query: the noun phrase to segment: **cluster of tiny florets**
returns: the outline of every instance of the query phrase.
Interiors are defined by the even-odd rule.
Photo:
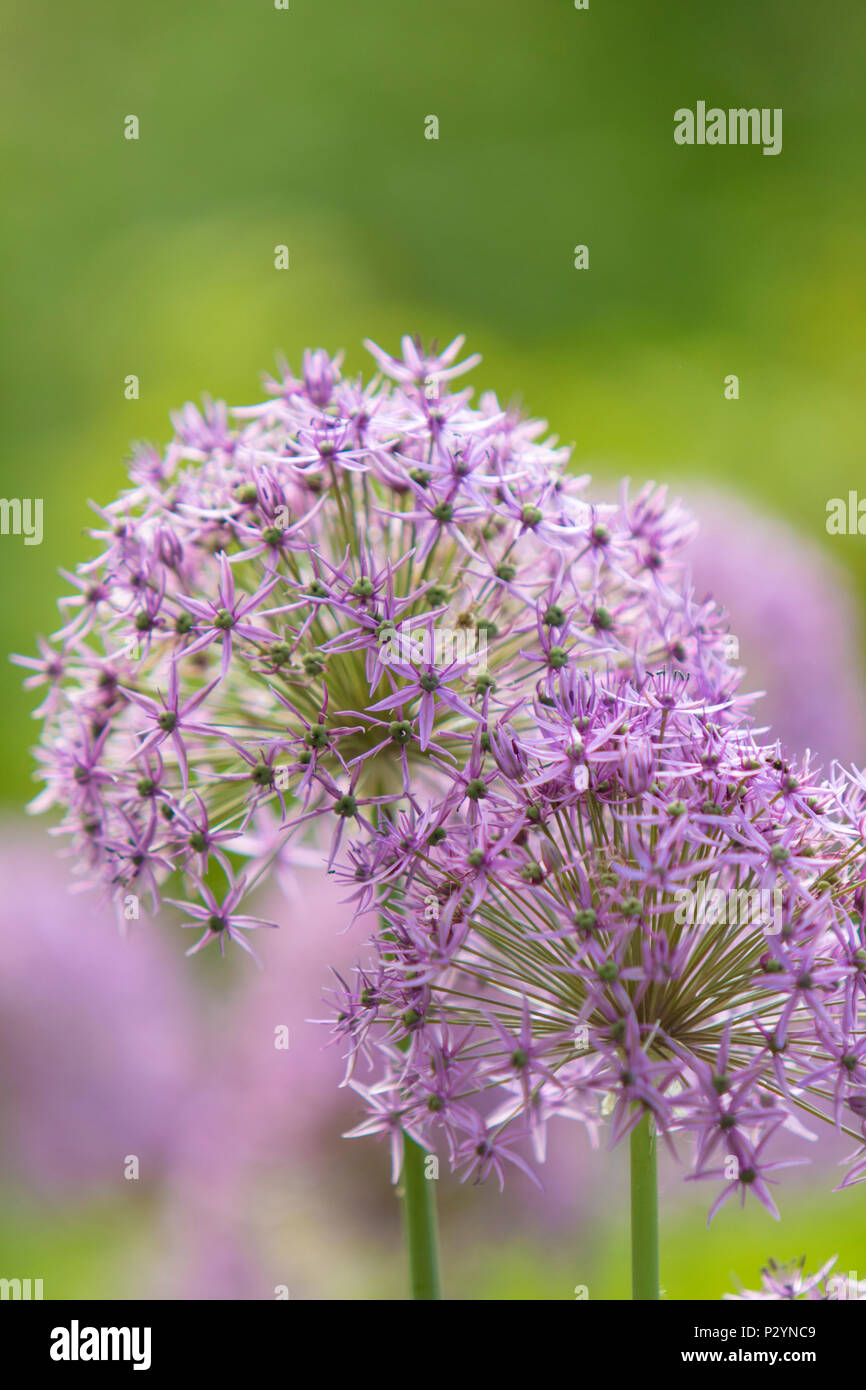
[[[631,672],[557,675],[534,697],[523,733],[506,721],[488,735],[478,732],[461,786],[456,779],[436,808],[411,809],[365,846],[347,880],[363,878],[358,903],[367,909],[375,892],[383,925],[355,979],[336,990],[337,1033],[347,1040],[352,1077],[363,1060],[379,1073],[373,1086],[353,1081],[374,1111],[358,1132],[403,1131],[437,1151],[444,1143],[456,1168],[482,1178],[512,1162],[528,1171],[522,1140],[543,1160],[549,1121],[561,1115],[582,1121],[594,1135],[605,1118],[615,1144],[648,1112],[673,1151],[690,1160],[694,1178],[717,1178],[723,1186],[711,1212],[731,1197],[751,1193],[775,1214],[769,1175],[792,1160],[775,1157],[769,1146],[780,1129],[803,1135],[812,1119],[824,1118],[858,1137],[866,1112],[866,937],[863,930],[863,848],[857,824],[863,790],[856,781],[823,782],[804,760],[796,764],[689,696],[684,679],[656,669],[639,682]],[[845,1181],[864,1175],[860,1156]]]
[[[335,990],[336,1031],[369,1114],[356,1132],[389,1134],[397,1167],[405,1133],[478,1178],[543,1159],[548,1120],[563,1115],[622,1139],[646,1112],[671,1145],[691,1146],[694,1175],[728,1178],[722,1196],[751,1191],[770,1207],[768,1145],[776,1131],[822,1114],[846,1130],[866,1117],[862,1003],[866,986],[861,824],[866,798],[859,776],[827,779],[752,734],[722,612],[694,594],[678,553],[694,530],[686,514],[652,486],[612,504],[592,503],[544,424],[450,384],[475,361],[457,362],[461,339],[437,354],[406,338],[399,359],[370,344],[381,373],[366,386],[322,351],[306,353],[299,378],[284,366],[260,405],[184,407],[167,450],[137,449],[128,492],[98,512],[100,555],[70,575],[61,628],[31,666],[30,683],[46,685],[38,810],[53,804],[85,878],[103,883],[120,906],[141,894],[157,912],[168,885],[202,946],[236,940],[263,921],[240,911],[252,886],[315,851],[348,883],[357,913],[377,911],[382,925],[355,977]],[[859,1157],[846,1181],[866,1175]]]
[[[132,895],[147,895],[154,912],[169,874],[186,888],[208,941],[238,939],[236,903],[265,870],[287,861],[306,821],[320,818],[334,827],[333,850],[348,829],[371,831],[379,810],[443,784],[462,763],[480,722],[492,724],[540,679],[567,669],[648,659],[700,670],[701,685],[723,696],[733,677],[719,652],[717,615],[682,598],[670,555],[689,534],[688,518],[649,491],[617,508],[588,505],[579,498],[583,481],[563,472],[568,452],[543,439],[544,422],[527,421],[486,394],[477,409],[449,381],[475,361],[454,364],[461,342],[427,357],[408,339],[402,361],[372,349],[391,380],[351,381],[324,351],[307,352],[299,379],[285,367],[262,404],[230,411],[223,404],[189,405],[173,417],[175,436],[163,452],[142,445],[131,460],[131,489],[98,513],[99,556],[65,576],[73,591],[59,601],[64,624],[31,660],[28,684],[47,688],[39,774],[45,785],[33,809],[63,808],[60,826],[84,875],[105,884],[121,906]],[[220,903],[209,886],[221,870],[227,885]]]

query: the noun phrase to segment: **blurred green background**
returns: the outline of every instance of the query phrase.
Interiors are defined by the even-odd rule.
[[[687,499],[690,483],[725,483],[833,551],[866,597],[866,541],[825,536],[825,501],[862,486],[866,300],[864,179],[866,10],[845,0],[731,0],[725,4],[594,0],[581,12],[568,0],[293,0],[284,12],[267,0],[151,0],[145,5],[4,2],[0,76],[4,181],[3,495],[45,498],[45,544],[0,539],[2,650],[31,651],[34,633],[55,627],[56,569],[88,554],[86,499],[108,501],[122,485],[129,440],[168,438],[168,412],[205,391],[239,405],[260,397],[259,377],[281,349],[297,367],[304,346],[345,347],[350,368],[366,368],[365,335],[393,350],[404,331],[445,341],[461,330],[485,359],[471,380],[542,415],[575,450],[575,464],[601,477],[670,480]],[[748,1284],[767,1255],[809,1254],[814,1265],[838,1249],[844,1268],[866,1270],[866,1205],[857,1191],[836,1197],[789,1193],[781,1232],[765,1216],[724,1213],[710,1238],[703,1231],[705,1205],[672,1179],[665,1213],[671,1233],[662,1276],[670,1297],[719,1297],[735,1267]],[[148,1213],[108,1208],[12,1221],[3,1238],[3,1265],[53,1260],[66,1274],[64,1292],[104,1296],[147,1229]],[[573,1236],[510,1247],[503,1231],[494,1245],[465,1244],[450,1286],[464,1297],[564,1297],[585,1271],[573,1268]],[[755,148],[678,148],[672,139],[674,110],[697,103],[784,108],[784,150],[774,159]],[[13,810],[29,795],[30,699],[20,691],[20,673],[3,663],[0,682],[5,732],[0,797]],[[596,1252],[592,1297],[621,1293],[625,1266],[624,1215],[612,1202],[584,1236]],[[367,1276],[373,1295],[394,1288],[374,1261]],[[290,270],[274,269],[274,246],[290,246]],[[573,269],[575,244],[589,245],[589,270]],[[124,399],[124,377],[139,375],[140,400]],[[740,376],[740,400],[723,398],[727,374]],[[140,140],[123,139],[124,117],[139,117]],[[428,114],[440,119],[439,141],[423,138]],[[346,1254],[363,1281],[366,1250]],[[399,1262],[396,1228],[387,1247]]]

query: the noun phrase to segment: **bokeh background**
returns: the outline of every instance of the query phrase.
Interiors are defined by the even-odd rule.
[[[57,570],[89,554],[87,498],[106,502],[121,487],[130,440],[166,441],[168,411],[203,393],[249,404],[278,350],[297,366],[303,346],[346,347],[349,367],[366,369],[363,336],[393,348],[404,331],[443,341],[462,331],[485,357],[473,380],[545,417],[607,492],[624,476],[667,482],[703,519],[693,552],[697,583],[730,607],[751,685],[768,691],[759,711],[787,743],[848,761],[866,761],[861,623],[866,587],[866,538],[825,534],[826,501],[863,488],[866,341],[865,10],[847,0],[730,0],[723,5],[555,0],[289,0],[151,0],[145,5],[4,2],[0,86],[3,186],[3,496],[42,496],[46,532],[40,548],[0,536],[0,649],[25,652],[56,623]],[[284,926],[263,974],[183,961],[181,941],[144,926],[123,941],[95,902],[70,896],[52,842],[24,823],[34,728],[18,670],[2,662],[4,848],[0,857],[0,1276],[44,1277],[46,1297],[271,1297],[277,1283],[306,1298],[402,1297],[400,1227],[380,1148],[338,1138],[354,1116],[335,1059],[310,1027],[328,962],[351,957],[337,902],[311,880],[276,905]],[[441,1180],[447,1292],[460,1298],[568,1298],[584,1283],[594,1299],[627,1294],[627,1233],[623,1165],[565,1132],[542,1200],[515,1182],[506,1196]],[[836,1147],[822,1143],[827,1165],[784,1182],[781,1227],[761,1211],[726,1209],[706,1233],[707,1194],[665,1172],[663,1281],[668,1297],[720,1298],[737,1274],[751,1287],[768,1255],[829,1257],[866,1276],[866,1199],[861,1188],[834,1195]],[[672,140],[674,110],[697,103],[784,109],[784,150],[774,159],[752,147],[680,148]],[[293,1048],[276,1054],[272,1028],[290,1026]],[[123,1158],[140,1156],[140,1180],[123,1179]],[[740,376],[740,400],[724,399],[727,374]],[[589,246],[589,270],[574,270],[575,245]],[[139,141],[122,138],[127,115],[140,118]],[[124,377],[140,377],[140,399],[124,399]],[[274,269],[276,245],[289,245],[290,269]],[[429,114],[439,117],[439,140],[423,138]]]

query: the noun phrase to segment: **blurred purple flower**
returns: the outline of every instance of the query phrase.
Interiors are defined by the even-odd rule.
[[[332,1287],[318,1268],[322,1240],[334,1240],[335,1192],[346,1191],[345,1219],[361,1240],[389,1209],[387,1185],[374,1151],[368,1158],[334,1140],[357,1119],[357,1096],[339,1086],[344,1064],[338,1050],[324,1045],[322,1030],[306,1020],[321,1013],[321,982],[329,963],[347,972],[357,953],[357,937],[345,932],[345,889],[332,877],[308,869],[279,878],[258,905],[284,928],[272,936],[273,966],[266,973],[239,970],[228,989],[210,992],[184,970],[177,948],[142,915],[121,938],[110,905],[100,911],[89,894],[69,893],[69,872],[34,836],[8,829],[0,855],[0,928],[5,965],[0,982],[0,1158],[6,1183],[31,1198],[134,1197],[140,1185],[123,1180],[123,1159],[135,1153],[141,1162],[141,1184],[156,1201],[148,1253],[127,1290],[137,1296],[220,1299],[273,1299],[277,1284],[288,1284],[292,1297],[323,1294]],[[562,1142],[544,1174],[545,1193],[515,1194],[513,1220],[574,1218],[595,1189],[587,1148]],[[311,1233],[275,1253],[268,1235],[276,1221],[295,1228],[306,1211]],[[358,1205],[358,1162],[370,1165],[369,1205]],[[323,1210],[317,1203],[324,1163],[330,1164],[329,1197]],[[288,1030],[288,1048],[277,1047],[279,1028]],[[340,1178],[351,1165],[357,1174],[350,1184]]]
[[[101,909],[90,899],[68,893],[68,872],[39,846],[8,832],[0,859],[0,938],[4,963],[0,978],[0,1103],[4,1116],[0,1144],[4,1168],[37,1192],[123,1185],[124,1158],[136,1154],[144,1182],[164,1173],[180,1125],[194,1051],[194,1013],[187,978],[173,966],[173,953],[159,936],[142,925],[124,940],[115,928],[112,908]]]
[[[864,714],[864,657],[857,604],[846,572],[818,545],[778,518],[760,512],[743,499],[721,493],[689,491],[689,502],[700,523],[699,535],[687,545],[683,558],[692,568],[697,598],[710,594],[722,598],[740,647],[732,659],[747,668],[749,687],[767,692],[753,709],[758,724],[772,724],[774,736],[793,749],[811,748],[822,760],[862,761],[866,752],[866,718]]]

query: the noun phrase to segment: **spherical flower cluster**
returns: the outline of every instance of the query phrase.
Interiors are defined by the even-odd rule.
[[[340,363],[322,351],[306,352],[300,378],[285,366],[263,403],[229,412],[223,404],[186,407],[174,417],[175,436],[164,452],[140,446],[131,461],[131,489],[98,513],[99,556],[66,576],[74,591],[59,601],[65,622],[37,659],[19,658],[32,671],[28,684],[47,686],[39,773],[46,784],[33,809],[63,808],[59,827],[86,878],[106,885],[123,913],[131,895],[147,897],[155,912],[169,875],[183,886],[186,923],[201,932],[192,949],[232,940],[247,949],[246,930],[266,924],[241,912],[246,893],[265,874],[301,858],[318,821],[333,826],[331,859],[347,833],[371,835],[382,819],[456,784],[477,791],[478,730],[529,713],[526,695],[564,673],[596,668],[679,670],[693,696],[724,705],[738,677],[726,660],[721,619],[712,604],[693,602],[675,555],[691,532],[688,517],[651,488],[615,506],[589,506],[579,498],[584,480],[566,474],[567,451],[544,439],[544,423],[522,419],[486,393],[476,409],[450,381],[476,361],[456,362],[462,340],[429,355],[408,338],[398,360],[369,345],[383,373],[369,385],[341,376]]]
[[[660,668],[637,681],[633,673],[557,671],[543,680],[522,734],[506,720],[476,735],[462,784],[457,779],[433,812],[411,810],[364,847],[362,903],[376,885],[383,925],[354,981],[337,991],[337,1032],[348,1041],[351,1069],[362,1055],[376,1066],[374,1085],[355,1083],[372,1112],[358,1132],[406,1132],[428,1147],[446,1146],[454,1168],[482,1179],[511,1162],[530,1172],[519,1141],[527,1139],[541,1161],[548,1121],[561,1114],[594,1128],[606,1114],[615,1144],[648,1112],[674,1152],[688,1135],[693,1143],[693,1177],[725,1180],[710,1216],[731,1196],[753,1194],[775,1215],[769,1174],[788,1163],[768,1155],[770,1141],[782,1126],[803,1133],[803,1120],[823,1116],[849,1133],[866,1118],[866,938],[863,927],[863,786],[857,777],[826,782],[736,725],[719,724],[719,709],[691,696],[684,675]],[[865,1174],[859,1158],[847,1181]]]

